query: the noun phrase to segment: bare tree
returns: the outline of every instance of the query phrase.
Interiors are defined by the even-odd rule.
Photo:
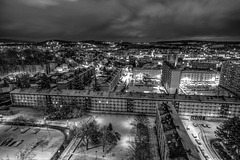
[[[16,155],[17,160],[35,160],[34,157],[36,156],[33,152],[33,150],[31,146],[33,145],[30,145],[25,148],[19,150]]]

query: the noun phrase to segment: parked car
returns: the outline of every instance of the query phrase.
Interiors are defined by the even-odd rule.
[[[208,128],[210,128],[212,127],[208,124],[206,124],[207,129]]]
[[[202,124],[203,127],[207,127],[207,124]]]
[[[0,146],[5,145],[7,141],[8,141],[12,138],[8,137],[7,139],[3,140],[0,144]]]
[[[3,145],[5,145],[6,146],[14,140],[14,138],[10,138],[6,141],[5,141]]]
[[[204,150],[204,148],[202,146],[198,146],[199,149],[202,153]]]
[[[198,124],[194,123],[193,124],[194,127],[198,127]]]
[[[34,128],[33,130],[33,134],[37,134],[40,130],[40,128]]]
[[[29,127],[25,127],[21,129],[20,128],[21,133],[23,133],[27,132],[30,128]]]
[[[197,138],[197,135],[193,133],[192,134],[193,138]]]
[[[24,140],[21,140],[17,141],[14,145],[14,147],[18,147],[19,145],[23,143]]]
[[[10,147],[14,145],[17,141],[14,141],[8,145]]]
[[[195,140],[197,143],[197,144],[201,145],[201,143],[199,139],[195,139]]]
[[[203,150],[202,153],[204,157],[208,157],[208,156]]]
[[[14,131],[18,129],[20,127],[13,127],[12,131]]]

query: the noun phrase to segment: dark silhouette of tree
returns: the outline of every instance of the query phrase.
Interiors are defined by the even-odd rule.
[[[216,137],[218,137],[223,140],[223,141],[226,145],[226,146],[230,147],[232,148],[230,149],[235,151],[235,155],[234,155],[236,159],[240,159],[240,135],[239,137],[240,129],[240,118],[235,116],[235,117],[229,119],[220,124],[217,128],[215,132]]]
[[[149,120],[147,116],[143,114],[139,114],[134,117],[134,121],[132,123],[133,127],[131,131],[135,138],[134,137],[134,141],[131,142],[129,147],[128,150],[128,155],[130,159],[137,160],[150,160],[151,158],[151,150],[152,146],[150,144],[149,132],[148,128],[149,124]]]
[[[84,90],[84,88],[85,90],[84,85],[80,77],[79,76],[75,76],[74,80],[73,81],[73,88],[77,90]]]
[[[96,120],[91,120],[93,121],[87,122],[85,123],[80,126],[75,127],[73,130],[73,135],[78,138],[83,138],[83,142],[84,141],[86,146],[86,150],[88,150],[89,141],[92,139],[93,139],[97,136],[100,135],[99,132],[99,125]]]
[[[112,131],[113,129],[112,125],[113,124],[109,123],[108,128],[108,130]]]
[[[41,137],[41,139],[38,139],[39,146],[38,144],[38,146],[42,148],[42,152],[43,152],[43,148],[49,145],[49,140],[46,139],[46,137]]]
[[[25,124],[27,122],[27,118],[21,115],[22,116],[19,116],[12,120],[17,124],[18,124],[18,125],[22,123],[23,124]]]
[[[101,89],[100,90],[100,85],[97,80],[96,76],[94,77],[94,81],[93,90],[96,91],[100,91]]]
[[[22,85],[20,77],[16,76],[16,84],[17,88],[23,88]]]
[[[21,79],[22,83],[22,87],[25,88],[30,88],[31,87],[29,79],[29,75],[23,75]]]
[[[28,119],[27,122],[32,125],[35,125],[37,123],[37,119],[32,117]]]
[[[21,77],[17,76],[16,77],[16,84],[18,88],[30,88],[31,87],[30,84],[29,75],[22,75]]]
[[[46,74],[43,74],[40,79],[40,88],[43,89],[49,89],[50,87],[50,80],[47,76]]]
[[[100,129],[101,135],[101,141],[103,152],[107,151],[106,150],[106,148],[108,152],[116,146],[118,141],[121,139],[121,135],[117,132],[114,130],[113,129],[110,124],[111,124],[110,122],[109,126],[104,126]]]

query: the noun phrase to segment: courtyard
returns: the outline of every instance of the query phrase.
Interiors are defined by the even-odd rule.
[[[114,130],[115,130],[121,134],[121,139],[118,143],[117,145],[110,153],[106,154],[102,152],[102,146],[97,146],[88,147],[91,149],[87,150],[86,150],[84,146],[77,149],[72,155],[73,155],[71,159],[72,160],[77,160],[81,158],[81,159],[92,160],[98,159],[99,160],[123,160],[127,159],[129,146],[129,142],[134,140],[134,138],[131,134],[131,130],[133,126],[130,124],[133,122],[134,116],[124,115],[111,115],[99,114],[95,114],[91,116],[94,116],[96,120],[100,125],[100,126],[107,125],[110,123],[112,124]],[[151,117],[149,117],[150,127],[151,132],[150,135],[151,139],[155,139],[151,142],[156,142],[155,138],[156,138],[152,128],[154,125],[155,118]],[[155,155],[157,156],[157,152]]]

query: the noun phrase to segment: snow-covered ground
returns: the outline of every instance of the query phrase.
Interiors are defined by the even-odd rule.
[[[88,120],[91,116],[95,117],[98,122],[101,126],[107,125],[112,122],[113,129],[121,134],[121,139],[116,147],[108,154],[103,157],[102,147],[93,148],[87,151],[83,151],[82,149],[78,149],[72,156],[72,160],[76,160],[81,158],[85,156],[87,160],[92,160],[98,158],[98,159],[119,160],[126,159],[127,150],[129,146],[129,141],[133,140],[133,137],[130,132],[132,128],[131,123],[135,117],[131,115],[118,115],[96,114],[92,114],[92,115],[79,118],[71,119],[67,120],[47,121],[47,123],[51,125],[55,125],[64,126],[64,127],[78,124],[80,121],[84,121]],[[39,121],[43,121],[43,114],[40,112],[34,109],[23,107],[12,107],[11,109],[17,114],[10,116],[3,116],[6,121],[10,121],[15,118],[21,115],[28,117],[28,118],[33,117]],[[42,151],[42,149],[37,148],[35,152],[40,154],[46,156],[50,157],[57,149],[53,151],[50,146]],[[37,135],[38,137],[31,138],[32,135],[28,137],[24,137],[29,140],[25,142],[30,143],[43,135],[48,135],[47,131],[42,130],[43,133],[38,133]],[[51,141],[55,141],[60,144],[64,139],[62,134],[62,138],[54,139]],[[153,118],[149,118],[151,127],[155,125],[154,124],[155,118],[151,117]],[[0,156],[2,152],[4,152],[4,156],[8,155],[6,151],[2,151],[4,147],[0,147]],[[0,137],[2,132],[4,132],[5,128],[2,128],[6,126],[0,126]],[[60,133],[56,132],[52,137],[57,138]],[[12,149],[6,148],[3,150],[9,150],[8,153]],[[31,132],[25,132],[26,135]],[[19,136],[23,136],[20,133]],[[18,150],[12,147],[16,151]],[[42,156],[39,160],[41,160]],[[155,134],[150,134],[153,135]]]
[[[95,114],[97,115],[92,115],[96,117],[96,119],[101,126],[106,125],[107,125],[112,122],[113,129],[120,133],[121,135],[121,139],[118,143],[118,144],[111,152],[106,155],[102,152],[102,146],[90,149],[86,151],[85,152],[85,147],[76,151],[73,156],[71,160],[77,160],[80,158],[90,160],[95,160],[96,158],[99,160],[125,160],[126,158],[127,151],[129,146],[129,141],[133,140],[133,137],[130,132],[132,127],[131,122],[133,121],[134,117],[135,116],[121,115],[103,115]],[[154,124],[155,118],[149,118],[150,122],[150,125],[153,126]]]
[[[200,146],[203,146],[205,151],[208,155],[210,155],[216,159],[217,159],[216,155],[213,152],[209,147],[210,145],[210,140],[215,139],[216,137],[214,133],[214,132],[221,122],[205,121],[197,121],[191,120],[193,121],[184,120],[182,119],[183,124],[185,127],[190,129],[186,131],[189,135],[189,136],[193,143],[194,144],[197,146],[198,146],[200,145],[196,143],[195,139],[201,139],[199,140],[203,143]],[[206,137],[206,143],[202,141],[201,136],[199,135],[204,134]],[[212,128],[203,127],[200,125],[203,124],[207,124]],[[201,158],[205,160],[205,159],[199,151],[199,153]],[[194,123],[199,125],[198,127],[194,127],[193,125]],[[197,138],[194,138],[192,134],[197,135]],[[202,129],[202,131],[200,130]],[[201,129],[200,128],[201,126]]]
[[[17,130],[13,131],[14,127],[18,127],[16,126],[12,126],[13,128],[9,129],[11,126],[7,125],[0,125],[0,143],[9,137],[15,139],[12,141],[24,140],[22,144],[21,143],[18,147],[10,146],[0,146],[0,156],[2,159],[6,159],[8,155],[11,160],[16,160],[16,154],[22,149],[36,142],[40,139],[45,139],[46,144],[47,145],[39,147],[41,146],[36,147],[33,151],[34,157],[34,159],[41,160],[50,160],[51,158],[54,154],[59,148],[63,142],[64,140],[64,135],[60,131],[51,129],[43,128],[36,134],[33,134],[33,131],[34,127],[31,127],[27,132],[23,133],[21,133],[20,129],[25,127],[24,126],[20,126]]]

